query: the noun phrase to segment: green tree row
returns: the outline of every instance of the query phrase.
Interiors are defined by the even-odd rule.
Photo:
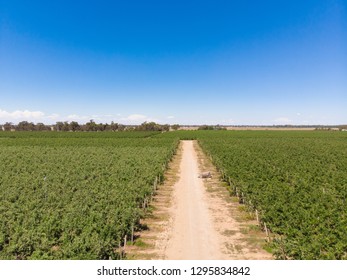
[[[167,124],[162,125],[154,122],[145,122],[140,125],[132,126],[134,125],[125,125],[113,122],[113,120],[110,124],[106,123],[96,123],[93,119],[84,124],[80,124],[76,121],[66,122],[57,122],[53,125],[48,125],[41,123],[36,124],[32,122],[24,121],[19,122],[18,124],[14,124],[10,122],[6,122],[2,127],[4,131],[68,131],[126,131],[162,131],[177,130],[180,126],[177,124],[171,126]]]

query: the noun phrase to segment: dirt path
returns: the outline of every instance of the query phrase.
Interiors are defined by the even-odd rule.
[[[153,212],[143,221],[149,230],[139,233],[138,246],[132,247],[130,255],[135,259],[159,259],[182,260],[195,259],[199,260],[208,259],[220,260],[225,259],[272,259],[271,255],[261,248],[265,245],[265,235],[258,227],[253,217],[239,204],[237,199],[230,196],[226,185],[220,181],[218,172],[195,141],[181,141],[180,147],[167,173],[165,182],[160,188],[153,202]],[[213,174],[211,179],[202,179],[197,176],[203,171],[209,171]]]
[[[199,173],[197,155],[193,145],[193,141],[182,141],[183,145],[183,155],[180,167],[180,180],[175,184],[174,191],[173,222],[173,231],[165,252],[165,259],[221,259],[222,255],[220,251],[220,245],[217,231],[214,229],[211,215],[208,207],[206,193],[204,189],[203,180],[198,177]]]

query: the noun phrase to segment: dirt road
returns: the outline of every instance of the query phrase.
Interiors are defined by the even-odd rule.
[[[180,167],[180,178],[174,187],[173,220],[173,228],[165,253],[165,259],[223,259],[220,249],[221,245],[219,242],[218,233],[214,228],[212,219],[206,202],[207,198],[202,179],[198,178],[199,172],[197,157],[196,152],[193,146],[193,141],[183,141],[183,154]]]
[[[195,259],[199,260],[208,259],[218,260],[229,259],[271,259],[272,255],[264,250],[265,240],[265,235],[260,229],[254,217],[241,205],[236,197],[231,197],[225,183],[220,181],[220,175],[216,168],[203,152],[196,141],[181,141],[180,147],[177,152],[166,173],[164,183],[159,189],[153,201],[153,212],[143,222],[146,226],[147,230],[138,233],[138,247],[134,245],[129,254],[134,259],[155,259],[184,260]],[[205,179],[197,178],[202,171],[210,171],[213,178]]]

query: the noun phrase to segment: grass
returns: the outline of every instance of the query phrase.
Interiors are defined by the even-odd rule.
[[[150,245],[146,243],[140,238],[138,239],[134,242],[134,246],[136,246],[140,248],[149,248],[150,246]]]
[[[235,230],[225,230],[223,233],[223,235],[228,236],[232,236],[236,234],[238,232]]]

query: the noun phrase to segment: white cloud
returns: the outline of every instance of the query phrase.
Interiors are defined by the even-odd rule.
[[[222,124],[229,125],[235,124],[235,121],[232,119],[225,119],[221,121]]]
[[[147,116],[139,114],[132,114],[125,118],[121,118],[124,120],[135,121],[142,121],[147,119]]]
[[[45,116],[44,112],[39,111],[35,111],[23,110],[25,111],[18,110],[11,112],[10,112],[0,109],[0,121],[4,122],[23,121],[41,121]]]
[[[144,122],[155,122],[160,123],[160,121],[154,118],[141,114],[133,114],[123,117],[119,114],[110,114],[96,115],[98,114],[85,115],[75,114],[77,113],[66,115],[60,115],[55,113],[51,114],[46,114],[41,111],[18,110],[11,112],[4,110],[0,109],[0,124],[7,122],[11,122],[16,124],[22,121],[27,121],[35,123],[42,122],[46,124],[53,124],[59,121],[76,121],[80,123],[86,123],[92,119],[96,122],[109,123],[113,121],[118,123],[134,125],[140,124]]]
[[[93,119],[93,117],[87,116],[82,116],[75,114],[70,114],[72,115],[68,115],[67,118],[68,120],[73,121],[90,121],[88,120]]]
[[[82,121],[86,121],[93,120],[97,122],[101,122],[104,123],[114,121],[118,121],[116,120],[120,117],[117,115],[109,114],[105,114],[97,115],[99,114],[85,115],[72,114],[67,116],[67,117],[69,120]]]
[[[55,113],[47,115],[41,111],[18,110],[11,112],[4,110],[0,109],[0,123],[11,122],[16,124],[22,121],[27,121],[36,123],[41,122],[48,124],[53,124],[58,121],[77,121],[81,123],[85,123],[91,119],[95,120],[94,115],[92,116],[81,115],[75,114],[71,114],[67,116],[62,116]],[[97,121],[102,120],[102,118],[96,118]]]
[[[176,117],[174,116],[169,116],[166,118],[170,119],[174,119]]]
[[[0,118],[4,118],[23,119],[35,119],[42,118],[44,115],[44,113],[40,111],[32,111],[26,110],[22,111],[18,110],[12,112],[8,112],[0,109]]]
[[[277,124],[282,125],[291,124],[293,121],[290,119],[286,117],[281,117],[276,119],[275,118],[274,123]]]
[[[126,117],[120,118],[120,121],[126,122],[123,124],[140,124],[144,122],[160,122],[156,119],[152,118],[145,115],[139,114],[132,114]]]
[[[58,114],[52,114],[46,117],[51,120],[55,120],[59,119],[60,115]]]

